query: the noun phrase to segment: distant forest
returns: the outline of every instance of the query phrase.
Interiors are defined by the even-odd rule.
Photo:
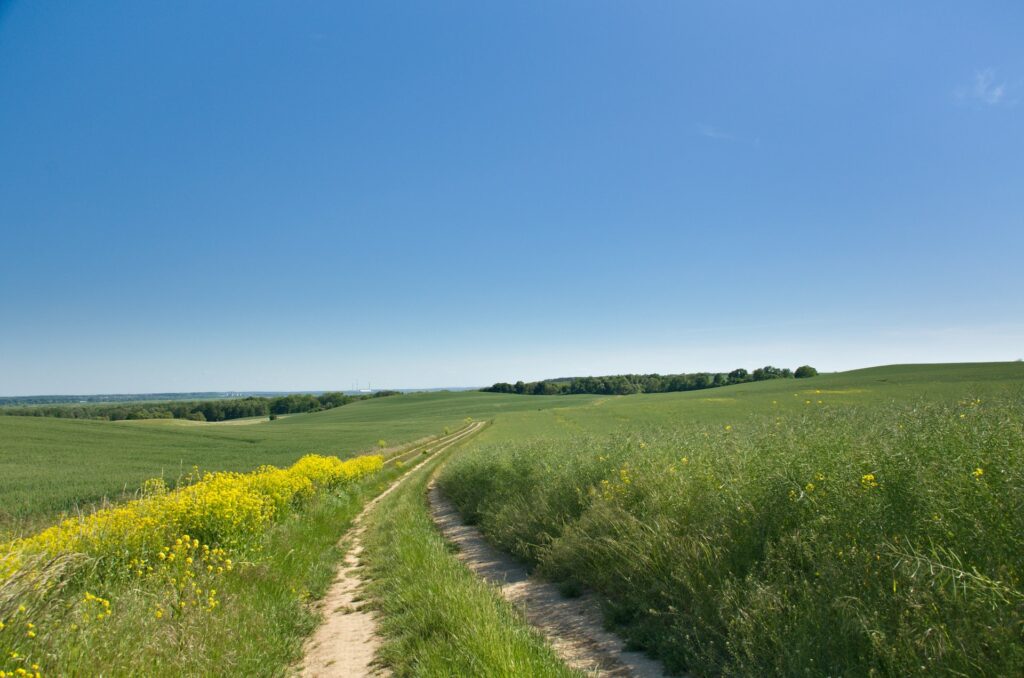
[[[514,384],[501,382],[480,390],[487,392],[510,393],[533,395],[591,394],[604,395],[626,395],[640,393],[655,393],[697,390],[737,384],[783,378],[805,378],[817,375],[817,369],[805,364],[795,370],[766,366],[749,372],[741,368],[728,373],[700,373],[663,375],[657,374],[638,375],[634,374],[588,377],[559,378],[533,382],[518,381]]]
[[[275,419],[276,415],[319,411],[342,406],[355,401],[394,395],[398,395],[399,391],[378,391],[371,394],[354,396],[336,392],[326,392],[320,395],[292,394],[276,397],[250,397],[201,401],[195,401],[89,404],[73,404],[41,406],[0,407],[0,415],[23,416],[38,416],[81,419],[122,420],[153,419],[184,419],[198,421],[222,421],[249,417],[268,416]]]

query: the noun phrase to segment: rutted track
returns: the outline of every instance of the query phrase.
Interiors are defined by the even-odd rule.
[[[622,640],[604,628],[598,603],[591,594],[576,598],[564,598],[554,584],[529,575],[527,569],[509,555],[491,547],[477,528],[465,524],[455,507],[432,481],[429,487],[430,510],[435,523],[447,539],[459,547],[458,558],[476,574],[498,588],[502,596],[522,611],[528,622],[545,635],[560,658],[571,668],[602,676],[651,678],[665,675],[661,664],[638,652],[624,651]]]
[[[300,675],[311,677],[350,677],[386,675],[386,672],[373,666],[374,655],[379,644],[376,618],[372,611],[363,609],[360,604],[363,579],[360,575],[361,536],[364,530],[364,519],[382,499],[392,492],[410,475],[406,472],[366,505],[341,541],[347,543],[346,556],[329,590],[318,606],[323,611],[324,620],[306,644]],[[474,422],[455,432],[393,456],[388,462],[419,459],[425,460],[479,431],[485,422]],[[419,464],[414,464],[410,471]]]

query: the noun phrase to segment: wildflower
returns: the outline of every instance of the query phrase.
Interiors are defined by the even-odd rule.
[[[815,485],[810,482],[805,485],[805,490],[808,494],[813,493],[815,489]]]
[[[876,481],[876,477],[873,473],[869,473],[862,476],[860,481],[863,489],[868,489],[875,488],[879,487],[879,483]]]
[[[727,424],[727,425],[724,426],[724,430],[726,431],[730,431],[732,428],[732,426]]]
[[[984,471],[982,467],[977,467],[972,473],[972,474],[975,479],[979,479],[984,475]]]

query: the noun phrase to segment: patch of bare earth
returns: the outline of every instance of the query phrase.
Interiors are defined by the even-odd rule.
[[[610,676],[659,677],[665,675],[661,664],[638,652],[624,651],[622,639],[604,628],[599,604],[591,593],[575,598],[564,598],[554,584],[529,575],[526,568],[509,555],[492,547],[477,528],[464,524],[456,508],[432,481],[429,494],[432,517],[445,537],[458,546],[459,559],[479,576],[499,588],[502,596],[522,611],[527,621],[545,635],[560,658],[571,668],[595,675]]]
[[[361,537],[364,530],[363,519],[376,503],[398,486],[399,480],[367,505],[355,520],[345,539],[348,543],[346,557],[325,597],[317,604],[325,619],[305,645],[303,664],[298,674],[305,677],[352,677],[388,675],[373,666],[373,660],[380,643],[377,634],[376,614],[364,607],[361,598],[362,579],[359,573],[362,548]]]

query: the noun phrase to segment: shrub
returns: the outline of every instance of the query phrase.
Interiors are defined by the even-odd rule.
[[[813,367],[808,365],[804,365],[797,368],[794,373],[795,378],[806,378],[813,377],[818,375],[818,371]]]

